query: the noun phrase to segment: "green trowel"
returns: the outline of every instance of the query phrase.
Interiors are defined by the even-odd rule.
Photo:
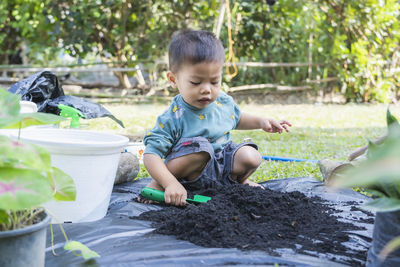
[[[164,196],[164,192],[159,190],[154,189],[149,187],[144,187],[141,191],[141,195],[148,199],[160,202],[164,202],[165,201]],[[200,195],[194,195],[192,199],[187,197],[186,202],[191,203],[205,203],[212,199],[211,198],[211,197]]]

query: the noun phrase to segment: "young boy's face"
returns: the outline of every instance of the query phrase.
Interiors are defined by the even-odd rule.
[[[168,79],[173,87],[178,89],[185,102],[197,108],[205,108],[214,101],[215,101],[219,93],[221,86],[221,79],[223,64],[222,62],[201,62],[203,63],[191,64],[183,64],[176,73],[169,71],[167,74]]]

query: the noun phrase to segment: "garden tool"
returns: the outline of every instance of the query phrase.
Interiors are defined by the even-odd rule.
[[[70,129],[71,128],[80,128],[80,125],[79,118],[85,118],[85,115],[83,114],[78,110],[74,108],[63,104],[59,104],[58,107],[60,110],[60,116],[66,118],[71,117]]]
[[[149,187],[144,187],[141,191],[141,195],[148,199],[160,202],[164,202],[165,201],[164,196],[164,192],[159,190],[154,189]],[[205,203],[212,199],[211,198],[211,197],[200,195],[194,195],[192,199],[187,197],[186,202],[191,203]]]

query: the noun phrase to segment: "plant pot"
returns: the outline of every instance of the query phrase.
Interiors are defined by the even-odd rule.
[[[46,228],[52,218],[44,212],[40,215],[42,220],[39,223],[19,229],[7,231],[0,231],[0,266],[15,267],[25,266],[36,267],[40,267],[44,266],[46,242]]]
[[[375,219],[372,244],[368,252],[368,254],[366,266],[372,267],[373,266],[383,266],[388,267],[393,266],[400,266],[400,249],[397,249],[388,255],[388,256],[384,261],[380,260],[378,256],[387,243],[395,238],[400,236],[400,211],[396,211],[392,212],[378,212]]]

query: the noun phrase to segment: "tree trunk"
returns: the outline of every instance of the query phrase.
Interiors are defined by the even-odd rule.
[[[308,79],[311,80],[312,80],[312,62],[313,64],[312,56],[313,40],[313,36],[314,20],[312,20],[311,27],[311,29],[309,37],[308,57],[308,64],[309,62],[308,71]]]
[[[8,65],[9,61],[8,63],[8,57],[6,53],[5,52],[2,56],[4,59],[5,60],[1,62],[5,62],[1,64]],[[8,75],[7,76],[7,72],[5,69],[2,73],[2,77],[7,77]]]
[[[146,85],[145,80],[143,74],[139,65],[137,65],[136,67],[137,71],[136,69],[136,74],[135,76],[140,86],[144,86]]]
[[[216,37],[219,38],[223,22],[224,18],[225,11],[226,7],[225,0],[221,0],[220,2],[220,6],[219,13],[216,26],[215,33]]]
[[[130,83],[129,78],[127,74],[128,73],[122,72],[114,72],[114,73],[119,80],[119,84],[122,88],[127,89],[132,88],[132,84]]]

